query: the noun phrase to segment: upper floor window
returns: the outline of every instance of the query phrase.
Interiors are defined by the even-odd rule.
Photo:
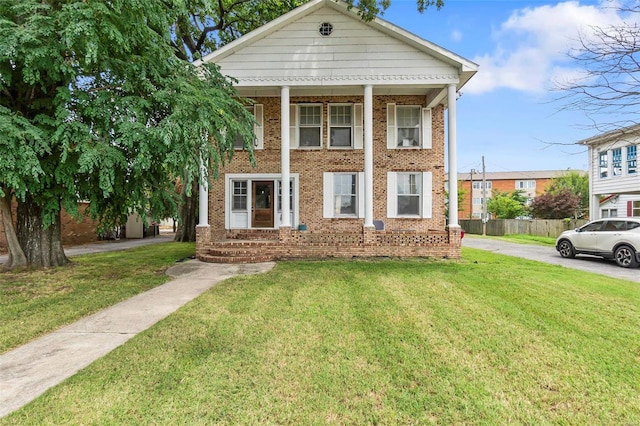
[[[420,106],[397,106],[396,109],[397,131],[397,147],[416,147],[420,146]]]
[[[247,106],[247,110],[254,116],[255,120],[254,127],[254,131],[255,137],[253,141],[246,141],[242,138],[240,134],[236,135],[234,142],[234,149],[239,150],[245,149],[248,144],[252,143],[254,149],[263,149],[263,104],[255,104],[250,106]]]
[[[474,181],[473,184],[473,189],[482,189],[482,181]],[[492,182],[490,181],[486,181],[485,184],[485,188],[488,189],[492,189]]]
[[[608,176],[608,153],[605,151],[599,153],[599,174],[600,178],[607,178]]]
[[[353,105],[337,104],[329,106],[329,147],[353,147]]]
[[[519,189],[523,190],[534,189],[536,188],[536,181],[534,180],[517,180],[515,184],[515,189]]]
[[[618,176],[622,175],[622,150],[621,148],[617,148],[612,150],[612,175],[614,176]]]
[[[627,160],[627,173],[631,175],[637,173],[637,145],[631,145],[626,148]]]
[[[387,106],[387,149],[408,148],[425,148],[427,149],[432,147],[432,136],[431,132],[432,118],[431,109],[413,105],[397,105],[390,102]]]
[[[300,147],[321,147],[321,142],[322,138],[321,134],[322,130],[322,109],[321,105],[299,105],[299,118],[298,139]]]

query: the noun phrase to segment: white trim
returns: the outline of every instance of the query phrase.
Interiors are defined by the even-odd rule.
[[[353,140],[352,144],[354,149],[363,149],[364,138],[363,119],[363,103],[355,103],[352,108],[353,120]]]
[[[264,148],[264,133],[263,104],[254,104],[254,117],[256,121],[254,125],[254,131],[256,138],[254,146],[254,149],[260,150]]]
[[[421,215],[422,218],[432,218],[433,202],[433,195],[432,172],[422,172],[422,181],[421,196],[422,198]]]
[[[333,173],[327,172],[323,172],[323,218],[334,218],[333,199]]]
[[[365,177],[364,172],[357,172],[356,177],[356,188],[357,216],[359,218],[365,218]]]
[[[250,174],[236,173],[224,175],[224,186],[225,190],[224,197],[225,230],[236,229],[265,229],[263,228],[255,228],[251,227],[251,221],[249,217],[247,228],[235,228],[231,227],[231,220],[233,197],[233,190],[232,181],[241,180],[247,181],[247,211],[249,215],[251,214],[252,196],[251,189],[253,181],[274,181],[274,228],[268,229],[277,229],[281,221],[281,212],[277,205],[277,181],[282,181],[282,174],[274,173]],[[293,184],[293,206],[291,206],[292,220],[291,226],[296,227],[299,222],[299,188],[300,182],[299,173],[290,173],[290,180]]]
[[[299,143],[298,134],[299,136],[298,129],[298,113],[297,104],[290,104],[289,112],[290,118],[289,132],[290,144],[290,149],[297,149]]]
[[[387,172],[387,218],[397,218],[397,172]]]
[[[421,125],[421,147],[424,149],[432,149],[432,110],[429,108],[422,108]]]
[[[387,149],[397,149],[397,138],[396,115],[396,103],[387,103]]]

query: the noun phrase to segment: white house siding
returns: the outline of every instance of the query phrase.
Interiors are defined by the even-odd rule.
[[[427,80],[438,86],[458,80],[458,70],[415,48],[366,25],[356,17],[350,17],[326,6],[308,15],[217,61],[223,74],[237,77],[240,86],[268,86],[283,78],[292,86],[309,84],[310,79],[324,85],[345,84],[345,79],[352,80],[354,85],[366,82],[385,82],[391,84],[412,84],[412,77],[424,87]],[[326,37],[319,35],[318,28],[324,22],[329,22],[333,27],[333,33]]]
[[[638,138],[631,140],[624,140],[613,142],[608,142],[598,145],[592,146],[590,151],[591,157],[591,164],[590,177],[592,181],[592,193],[600,195],[632,193],[640,194],[640,167],[637,173],[630,175],[627,173],[626,152],[625,148],[633,143],[637,145],[638,152],[640,155],[640,144]],[[622,148],[622,175],[617,176],[613,176],[612,169],[612,150],[618,148]],[[600,178],[599,153],[606,150],[608,153],[608,177],[604,178]]]

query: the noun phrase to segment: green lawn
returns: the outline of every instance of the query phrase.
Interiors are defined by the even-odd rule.
[[[633,283],[550,265],[464,248],[461,261],[408,260],[281,262],[271,273],[229,279],[17,412],[0,420],[0,424],[229,424],[577,424],[640,424],[640,285]]]
[[[164,243],[127,250],[73,257],[71,265],[39,271],[0,271],[0,353],[25,343],[34,338],[73,322],[81,318],[166,282],[170,279],[164,272],[179,259],[195,255],[195,245],[191,243]]]

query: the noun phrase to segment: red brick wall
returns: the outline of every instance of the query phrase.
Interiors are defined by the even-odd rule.
[[[388,150],[386,143],[386,103],[394,103],[401,105],[425,105],[424,96],[374,96],[373,113],[374,165],[374,219],[384,220],[386,229],[409,229],[422,232],[432,229],[445,229],[444,203],[444,107],[440,106],[432,110],[432,149],[406,149]],[[323,172],[364,171],[364,150],[328,150],[325,145],[322,149],[306,150],[290,150],[290,171],[300,175],[299,222],[306,224],[309,232],[352,232],[362,230],[363,219],[323,219]],[[280,133],[280,97],[256,98],[256,102],[264,105],[264,149],[255,151],[256,168],[250,167],[247,152],[237,152],[230,164],[221,170],[220,178],[212,183],[209,201],[209,222],[213,238],[224,236],[224,177],[226,173],[280,173]],[[388,219],[386,209],[387,171],[432,171],[433,206],[431,219],[416,219],[406,218]],[[337,97],[291,97],[291,103],[322,103],[324,116],[330,103],[363,103],[363,96],[341,96]],[[323,137],[328,133],[325,117],[323,121]]]
[[[82,221],[78,222],[70,216],[64,209],[61,214],[61,233],[63,245],[77,245],[97,241],[97,223],[87,217],[83,217]],[[0,253],[6,253],[8,249],[5,231],[2,221],[0,219]],[[84,202],[79,205],[80,210],[83,215],[87,206]],[[12,207],[14,222],[16,215],[16,204],[14,201]]]

